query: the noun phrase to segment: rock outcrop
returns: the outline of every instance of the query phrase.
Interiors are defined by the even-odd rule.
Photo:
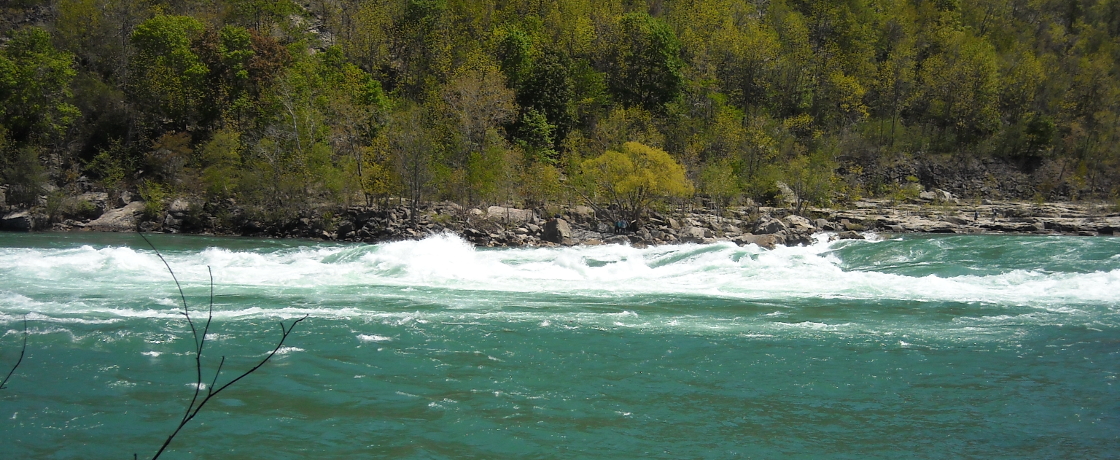
[[[560,244],[570,243],[572,236],[572,230],[570,226],[564,219],[554,218],[546,222],[540,238],[544,241]]]
[[[0,218],[0,230],[26,232],[32,231],[36,229],[36,220],[30,211],[23,210],[10,213]]]
[[[129,203],[123,207],[106,211],[98,218],[84,225],[86,229],[100,231],[117,232],[134,231],[138,228],[139,216],[144,208],[144,203],[139,201]]]
[[[160,216],[144,217],[145,202],[133,201],[111,210],[110,198],[103,193],[72,197],[71,210],[50,217],[54,222],[52,227],[42,210],[9,210],[0,221],[0,229],[17,231],[54,230],[147,231],[229,234],[263,237],[294,237],[370,243],[420,238],[439,233],[455,233],[478,247],[504,247],[612,244],[639,246],[681,243],[709,244],[722,241],[769,248],[785,245],[812,244],[822,231],[837,239],[862,239],[866,232],[914,233],[1022,233],[1082,235],[1115,235],[1120,229],[1120,212],[1112,206],[1075,203],[1051,203],[1039,204],[985,200],[975,204],[953,204],[945,194],[935,190],[934,202],[895,202],[887,200],[862,200],[845,209],[805,209],[805,215],[795,215],[787,208],[750,207],[728,208],[718,215],[706,211],[692,212],[678,211],[670,215],[653,211],[618,234],[612,222],[601,221],[592,208],[579,206],[557,211],[496,206],[481,210],[447,202],[430,204],[418,209],[415,215],[406,206],[320,210],[269,222],[251,219],[233,202],[221,204],[222,220],[215,216],[215,205],[174,199]],[[539,216],[547,214],[555,216],[544,222]]]

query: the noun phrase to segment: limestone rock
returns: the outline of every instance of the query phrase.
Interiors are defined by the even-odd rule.
[[[575,224],[592,224],[595,220],[595,210],[587,206],[574,206],[568,210],[568,216]]]
[[[512,223],[528,223],[532,221],[535,216],[533,211],[515,208],[498,206],[490,206],[486,212],[486,217],[493,220],[497,220]]]
[[[186,200],[181,198],[176,198],[168,207],[168,212],[174,214],[184,214],[188,212],[190,207],[190,203]]]
[[[561,244],[567,239],[571,239],[572,231],[570,226],[564,219],[551,219],[545,223],[542,232],[541,239],[545,241]]]
[[[795,204],[798,202],[798,198],[795,192],[785,183],[781,181],[776,181],[775,183],[780,192],[780,199],[786,206],[790,206]]]
[[[684,229],[679,232],[679,240],[686,243],[702,243],[704,239],[709,237],[710,230],[699,227],[692,226]]]
[[[780,220],[767,217],[763,217],[756,226],[753,233],[761,235],[766,234],[776,234],[788,230],[788,226]]]
[[[0,229],[11,231],[22,231],[27,232],[35,229],[35,223],[34,219],[29,211],[18,211],[5,215],[0,222]]]
[[[796,215],[786,216],[784,220],[790,228],[799,231],[813,231],[815,228],[813,224],[806,218]]]
[[[135,230],[137,226],[137,217],[144,208],[144,203],[140,201],[134,201],[123,207],[107,211],[94,221],[89,222],[87,228],[98,231],[115,231],[122,232]]]
[[[757,235],[748,233],[739,236],[731,240],[738,245],[743,246],[753,244],[766,249],[774,249],[776,245],[782,243],[778,236],[772,234],[762,235]]]
[[[625,235],[614,235],[601,241],[605,244],[630,244],[631,241],[630,238]]]

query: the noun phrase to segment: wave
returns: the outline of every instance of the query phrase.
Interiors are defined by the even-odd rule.
[[[294,247],[259,251],[213,247],[200,250],[169,250],[164,253],[194,306],[206,302],[211,272],[219,298],[216,315],[232,317],[284,310],[243,304],[232,312],[224,309],[239,298],[270,297],[296,299],[290,307],[301,311],[345,308],[369,299],[396,299],[407,305],[425,304],[468,308],[506,295],[528,304],[538,297],[544,305],[558,298],[582,298],[593,302],[645,296],[784,302],[799,299],[835,299],[968,302],[1055,308],[1071,304],[1116,304],[1120,290],[1120,271],[1111,255],[1092,255],[1100,270],[1058,270],[1044,262],[1007,263],[968,255],[990,249],[1024,246],[1021,241],[955,239],[851,241],[829,242],[826,236],[809,246],[764,249],[754,246],[739,247],[731,243],[673,245],[643,248],[619,245],[495,250],[478,249],[454,235],[436,235],[423,240],[370,245],[304,244]],[[174,317],[180,302],[167,270],[153,251],[114,246],[100,248],[87,245],[68,248],[0,248],[0,310],[7,316],[27,311],[58,312],[81,310],[113,316]],[[1061,246],[1053,252],[1068,259],[1080,253]],[[1048,245],[1083,245],[1085,240],[1068,239]],[[1092,261],[1064,261],[1065,266],[1082,267]]]

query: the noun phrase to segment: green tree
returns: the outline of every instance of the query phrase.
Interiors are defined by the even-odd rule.
[[[733,162],[729,159],[723,159],[716,161],[710,162],[703,167],[700,175],[701,191],[711,199],[718,214],[740,195],[741,191],[738,178],[735,173]]]
[[[57,139],[79,114],[77,109],[68,102],[72,95],[70,84],[76,73],[73,67],[73,56],[69,53],[55,49],[47,32],[38,27],[28,27],[14,31],[6,45],[0,49],[0,125],[14,145],[41,144]]]
[[[479,197],[489,195],[488,190],[493,182],[493,177],[486,170],[501,167],[493,162],[492,147],[501,148],[494,144],[500,140],[500,136],[495,137],[499,128],[514,117],[515,109],[513,91],[505,87],[503,78],[496,68],[485,66],[479,69],[462,69],[443,89],[443,103],[460,140],[458,149],[451,153],[450,164],[452,168],[463,171],[465,197],[468,203],[472,203]]]
[[[151,128],[163,128],[175,131],[187,131],[194,128],[201,120],[203,106],[208,90],[206,83],[210,70],[191,46],[205,31],[204,25],[194,17],[159,15],[141,23],[132,33],[130,39],[136,50],[136,55],[132,63],[132,77],[130,87],[136,106],[150,114],[147,121]]]
[[[423,107],[412,106],[404,108],[393,114],[387,131],[389,152],[394,169],[401,182],[410,207],[410,220],[415,223],[419,204],[431,190],[434,174],[437,145],[433,141],[433,137],[424,122],[425,116]]]
[[[573,126],[574,120],[573,112],[574,86],[570,73],[571,61],[565,55],[552,51],[547,51],[532,63],[531,69],[517,88],[517,103],[522,107],[522,115],[521,119],[525,119],[525,112],[532,111],[538,112],[551,127],[550,144],[543,144],[529,142],[533,147],[543,149],[556,149],[563,141]],[[522,125],[514,125],[515,137],[522,138]]]
[[[396,27],[392,35],[391,54],[394,58],[390,64],[396,78],[394,86],[413,99],[422,100],[445,80],[452,67],[451,40],[446,32],[450,27],[450,17],[445,0],[408,0],[403,12],[403,16],[395,23]]]
[[[784,165],[782,177],[796,196],[796,213],[800,214],[806,204],[812,204],[827,205],[833,188],[836,164],[828,150],[820,150],[810,153],[805,153],[804,147],[797,146],[794,156]]]
[[[687,178],[683,167],[673,159],[663,150],[635,142],[626,142],[619,151],[609,150],[598,157],[582,161],[581,172],[590,192],[587,196],[591,205],[598,205],[601,199],[614,206],[621,212],[623,218],[638,219],[653,201],[670,197],[685,197],[691,195],[694,188]]]
[[[933,55],[922,61],[915,103],[920,104],[927,120],[942,130],[955,134],[956,145],[972,145],[995,131],[999,124],[998,100],[999,92],[998,67],[994,50],[989,43],[960,31],[952,34],[945,44],[945,52]]]
[[[0,179],[9,185],[8,200],[13,203],[29,205],[36,202],[47,179],[47,172],[42,161],[50,146],[60,140],[64,131],[79,115],[78,110],[68,102],[71,95],[70,83],[75,74],[72,55],[55,49],[47,32],[40,28],[29,27],[13,31],[5,47],[0,48]]]
[[[683,61],[681,57],[680,43],[673,31],[665,22],[646,13],[628,13],[619,21],[621,43],[616,44],[610,57],[610,89],[622,104],[642,107],[652,112],[662,112],[663,105],[677,98],[681,93],[684,84]]]

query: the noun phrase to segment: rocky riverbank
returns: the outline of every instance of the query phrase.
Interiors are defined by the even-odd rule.
[[[58,206],[52,216],[43,209],[7,210],[0,221],[0,229],[12,231],[141,231],[302,238],[372,243],[417,238],[444,232],[456,233],[479,247],[505,247],[614,244],[647,245],[730,241],[740,245],[755,244],[762,247],[808,244],[816,233],[831,232],[834,238],[863,238],[863,232],[898,233],[1018,233],[1111,236],[1120,233],[1120,214],[1114,206],[1088,203],[1032,203],[1003,201],[963,204],[950,197],[928,196],[902,203],[885,200],[862,200],[845,209],[810,208],[797,215],[787,208],[757,207],[733,207],[717,215],[709,210],[679,210],[669,213],[652,212],[644,219],[618,233],[609,218],[597,216],[593,208],[578,206],[552,211],[493,206],[486,208],[467,208],[448,202],[426,205],[413,216],[406,206],[375,208],[355,207],[268,223],[246,218],[235,218],[236,225],[223,225],[201,205],[179,198],[154,214],[145,203],[125,195],[112,202],[105,193],[89,193],[71,198],[68,205]]]

